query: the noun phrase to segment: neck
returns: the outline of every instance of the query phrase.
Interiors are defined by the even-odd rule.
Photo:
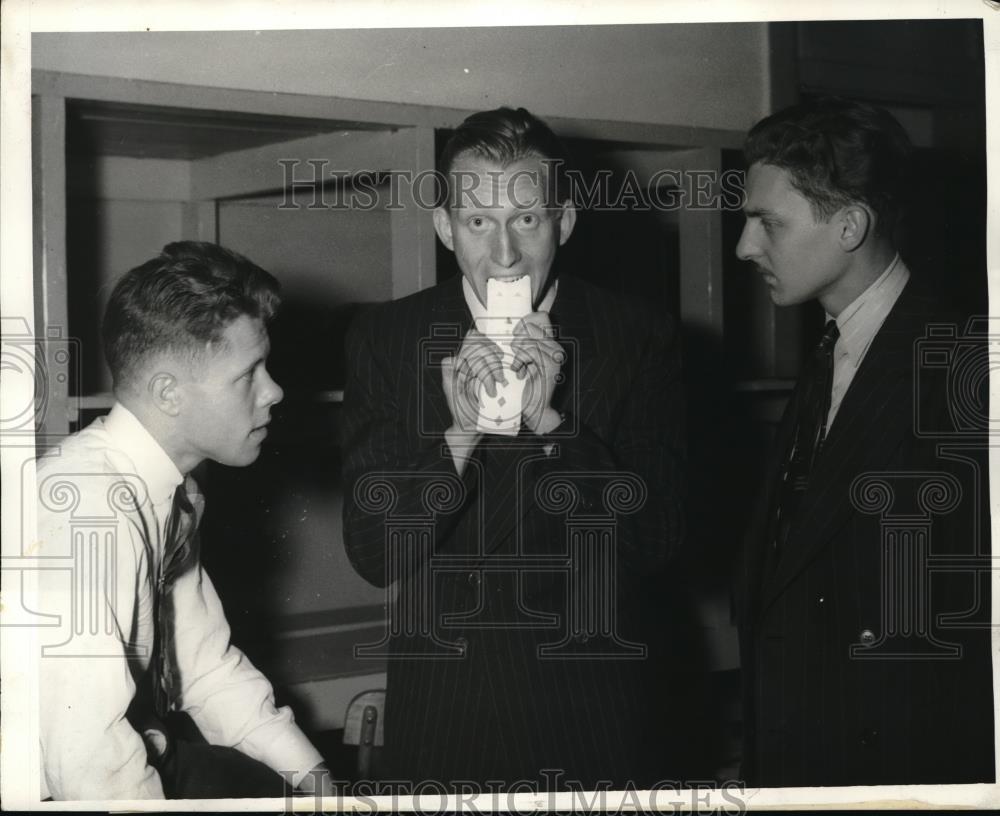
[[[115,391],[115,399],[131,412],[166,453],[182,475],[185,476],[202,461],[202,457],[188,450],[180,441],[172,418],[134,394]]]
[[[863,246],[846,256],[847,269],[840,278],[837,286],[819,297],[820,304],[828,314],[835,318],[873,283],[884,272],[895,256],[896,248],[887,241],[880,241],[867,248]]]

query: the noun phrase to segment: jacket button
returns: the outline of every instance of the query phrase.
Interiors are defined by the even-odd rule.
[[[865,747],[871,747],[876,744],[878,737],[878,731],[875,729],[864,729],[859,736],[859,743]]]
[[[454,644],[459,647],[459,648],[463,654],[467,652],[468,648],[468,641],[464,636],[460,636],[455,639]]]
[[[859,639],[861,644],[866,646],[871,645],[875,642],[876,638],[874,633],[870,629],[865,629],[860,632]]]
[[[581,631],[574,634],[573,639],[576,643],[585,644],[589,639],[588,635],[585,632]]]
[[[470,572],[467,577],[467,580],[470,586],[477,587],[481,584],[481,578],[480,573],[476,572]]]

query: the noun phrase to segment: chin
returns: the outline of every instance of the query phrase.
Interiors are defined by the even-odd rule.
[[[253,464],[259,458],[261,451],[260,446],[252,451],[244,451],[239,454],[227,457],[224,459],[220,458],[215,460],[220,464],[230,467],[244,467]]]
[[[788,293],[771,289],[770,294],[771,299],[774,305],[783,307],[795,305],[802,303],[804,300]]]
[[[258,460],[260,456],[261,452],[261,447],[259,446],[253,451],[248,453],[244,458],[242,464],[244,465],[248,465],[252,464]]]

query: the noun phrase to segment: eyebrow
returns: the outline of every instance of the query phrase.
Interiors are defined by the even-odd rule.
[[[239,379],[251,372],[260,364],[261,360],[259,359],[248,365],[238,370],[236,374],[235,379]]]
[[[241,369],[239,376],[242,376],[247,373],[252,371],[258,366],[266,363],[270,350],[269,346],[261,355],[248,365]]]
[[[775,216],[776,215],[775,211],[764,208],[755,208],[753,209],[744,209],[744,215],[749,218],[750,217]]]

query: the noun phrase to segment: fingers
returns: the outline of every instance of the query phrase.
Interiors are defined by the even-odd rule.
[[[521,337],[512,341],[511,346],[514,358],[511,368],[514,373],[521,377],[521,372],[530,365],[536,365],[544,369],[559,369],[565,363],[566,357],[565,351],[559,343],[552,339],[539,339],[532,337]]]
[[[499,346],[473,328],[466,336],[456,356],[445,358],[442,362],[443,375],[449,380],[475,404],[478,404],[479,384],[483,386],[491,397],[495,397],[497,393],[496,384],[507,385],[503,364],[503,353]]]
[[[479,381],[473,377],[458,373],[458,357],[448,357],[441,360],[442,378],[442,384],[449,411],[456,426],[466,431],[474,429],[479,411]]]
[[[502,353],[497,346],[490,343],[491,347],[482,346],[460,355],[456,368],[456,375],[460,380],[462,384],[481,383],[486,389],[488,394],[493,398],[496,394],[496,382],[506,385],[506,380],[503,373],[503,360]]]
[[[551,324],[547,313],[537,312],[525,316],[518,324],[514,332],[515,337],[511,344],[512,348],[518,347],[520,341],[531,339],[532,343],[537,343],[541,352],[547,355],[555,365],[561,366],[565,361],[566,357],[565,352],[555,338],[555,331]]]
[[[484,335],[473,329],[467,334],[457,355],[447,359],[446,373],[454,379],[454,385],[472,404],[477,404],[480,383],[492,399],[497,395],[497,383],[504,386],[508,385],[504,372],[504,360],[501,348]],[[534,365],[549,373],[556,372],[566,362],[566,352],[554,337],[554,333],[548,314],[537,312],[526,316],[517,324],[510,346],[513,358],[509,369],[522,380],[529,366]]]
[[[454,416],[457,406],[455,400],[457,393],[458,379],[456,373],[456,358],[450,356],[442,359],[441,363],[442,375],[442,384],[448,404],[449,408]]]
[[[534,329],[538,329],[538,334],[532,336],[553,337],[554,333],[549,314],[545,312],[532,312],[522,318],[519,322],[514,331],[514,335],[523,334],[528,334]]]
[[[503,372],[502,355],[489,353],[463,358],[460,368],[460,374],[483,385],[491,397],[496,397],[496,383],[507,384]]]
[[[467,405],[472,406],[478,413],[480,381],[475,377],[468,374],[468,369],[464,368],[465,374],[459,374],[459,378],[457,382],[457,387],[463,392],[465,401]],[[486,386],[488,391],[490,386]]]

